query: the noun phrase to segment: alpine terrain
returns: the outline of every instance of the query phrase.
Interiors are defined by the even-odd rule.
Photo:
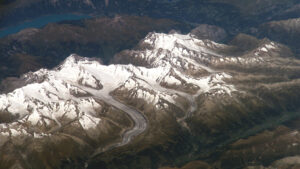
[[[0,95],[0,168],[22,168],[26,169],[53,168],[105,168],[110,169],[119,168],[158,168],[167,166],[180,167],[189,162],[198,160],[202,168],[243,168],[263,165],[267,166],[278,160],[290,157],[299,161],[300,145],[300,128],[294,127],[277,132],[276,126],[295,120],[300,116],[300,60],[296,59],[291,51],[287,46],[265,39],[259,39],[243,34],[238,35],[227,45],[200,38],[192,33],[184,34],[173,32],[168,34],[151,32],[131,50],[124,50],[116,54],[109,65],[104,65],[100,59],[83,57],[73,53],[54,69],[43,69],[25,74],[14,80],[18,87]],[[275,142],[268,145],[276,147],[271,151],[286,150],[279,153],[257,155],[261,148],[252,148],[252,144],[264,143],[263,138],[257,141],[245,140],[250,137],[255,140],[267,130],[275,136],[288,133],[294,135],[293,141],[280,144]]]

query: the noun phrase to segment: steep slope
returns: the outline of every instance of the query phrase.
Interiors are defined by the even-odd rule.
[[[187,25],[167,19],[157,19],[141,16],[117,16],[115,17],[102,17],[78,21],[72,21],[61,23],[57,23],[49,24],[40,29],[27,29],[20,32],[4,38],[0,38],[0,57],[2,61],[0,64],[0,72],[1,70],[0,80],[7,77],[17,77],[29,71],[35,71],[41,68],[52,68],[60,63],[71,53],[75,53],[87,57],[99,57],[104,63],[108,63],[115,53],[117,53],[125,49],[129,49],[133,47],[151,31],[168,32],[173,29],[179,29],[188,27]]]
[[[166,164],[182,164],[193,159],[216,159],[215,152],[219,152],[232,142],[285,122],[299,116],[299,83],[300,61],[294,58],[287,47],[267,39],[259,40],[248,51],[237,46],[230,46],[216,43],[212,41],[198,39],[192,34],[183,35],[177,34],[150,33],[132,50],[126,50],[116,55],[112,65],[103,65],[96,59],[83,58],[73,54],[57,67],[51,70],[43,69],[25,74],[19,81],[22,86],[9,93],[0,95],[0,114],[5,120],[1,121],[0,128],[1,146],[0,167],[9,168],[17,165],[26,168],[39,168],[43,167],[56,168],[100,168],[156,168]],[[49,145],[55,151],[48,152]],[[51,156],[51,163],[45,159]],[[32,162],[36,158],[41,160],[37,162]],[[60,155],[52,157],[51,153]],[[62,149],[66,144],[70,146]]]
[[[300,24],[300,18],[293,18],[291,19],[275,21],[268,22],[261,25],[260,26],[258,30],[258,36],[262,37],[266,37],[270,38],[270,39],[287,45],[291,47],[295,53],[299,56],[300,52],[299,45],[300,30],[299,32]]]
[[[220,91],[203,93],[192,97],[195,110],[190,113],[182,120],[177,120],[193,137],[178,138],[177,135],[186,135],[178,129],[180,134],[174,134],[170,130],[177,127],[163,125],[159,124],[167,121],[157,117],[161,112],[156,112],[155,115],[151,115],[155,111],[151,108],[151,104],[136,100],[131,95],[125,94],[118,95],[119,99],[146,112],[151,125],[155,128],[152,131],[152,137],[141,139],[143,141],[149,141],[154,138],[158,139],[164,135],[156,131],[160,127],[155,127],[161,125],[164,132],[169,134],[173,138],[171,142],[177,146],[177,148],[166,146],[171,143],[167,142],[160,146],[165,150],[159,150],[152,148],[140,151],[140,156],[149,151],[156,155],[158,153],[170,157],[178,155],[180,159],[189,158],[193,155],[195,159],[214,159],[218,158],[216,152],[221,151],[231,142],[240,138],[243,138],[270,127],[276,126],[295,117],[299,116],[299,60],[294,58],[289,48],[285,46],[271,41],[267,39],[255,40],[249,48],[237,46],[231,46],[218,44],[208,40],[202,40],[196,39],[193,35],[165,34],[150,33],[134,50],[126,50],[115,56],[115,63],[120,62],[149,67],[155,67],[160,65],[171,66],[179,69],[185,72],[191,77],[199,77],[222,72],[230,75],[231,78],[225,78],[224,82],[234,85],[234,91],[230,93]],[[178,86],[163,83],[164,86],[171,89],[176,89],[193,95],[195,92],[191,86],[187,89],[185,81],[180,81]],[[101,159],[108,156],[101,156],[96,160],[104,161],[108,164],[106,167],[112,167],[109,162]],[[176,115],[180,114],[173,109],[168,113]],[[241,43],[242,37],[236,39],[235,44]],[[192,145],[192,147],[180,147],[185,144]],[[157,160],[157,158],[151,156],[149,160]],[[143,161],[147,157],[142,157],[137,160]],[[180,157],[184,152],[189,156]],[[279,156],[269,156],[274,160]],[[164,158],[160,158],[161,161],[167,163]],[[226,168],[235,168],[234,164]],[[178,164],[178,159],[171,162]],[[172,124],[171,120],[168,118],[168,123]],[[249,165],[250,161],[247,162],[244,166]],[[94,162],[100,166],[101,162]],[[183,76],[174,76],[178,79]],[[184,112],[190,112],[187,108]],[[169,117],[165,114],[163,118]],[[199,149],[194,153],[190,153],[195,151],[195,149]],[[128,159],[125,157],[121,156],[120,158]],[[220,150],[216,151],[219,146]],[[152,122],[156,120],[160,122]],[[191,143],[192,139],[195,143]]]
[[[154,17],[174,19],[176,20],[192,22],[200,24],[209,24],[221,26],[233,33],[240,30],[247,30],[251,27],[255,27],[259,24],[272,20],[279,19],[286,19],[291,17],[299,17],[299,2],[295,0],[288,0],[284,1],[276,0],[246,0],[242,1],[234,0],[165,0],[116,0],[112,1],[106,0],[78,0],[74,1],[66,0],[31,0],[25,1],[19,0],[15,0],[8,3],[0,4],[0,27],[5,27],[5,26],[32,19],[42,15],[60,14],[69,13],[82,13],[96,15],[107,16],[117,14],[122,14]]]
[[[214,91],[218,91],[228,94],[235,90],[233,86],[225,84],[222,78],[230,78],[230,76],[223,73],[216,73],[204,77],[200,79],[196,79],[183,74],[183,72],[177,70],[178,68],[167,65],[158,66],[153,68],[136,67],[131,65],[112,65],[108,66],[102,65],[97,61],[93,61],[86,58],[81,58],[75,55],[71,55],[58,67],[53,70],[42,69],[36,72],[25,74],[24,79],[31,81],[31,83],[8,94],[2,95],[0,99],[2,112],[6,111],[17,118],[11,121],[17,120],[29,122],[34,126],[45,125],[49,125],[52,121],[62,126],[58,119],[66,118],[73,120],[77,118],[84,129],[95,128],[101,120],[95,116],[96,110],[101,108],[96,99],[103,100],[117,108],[119,107],[109,96],[111,92],[115,93],[124,90],[134,92],[133,97],[146,100],[159,108],[159,102],[166,101],[165,105],[170,104],[176,104],[176,99],[188,95],[182,92],[165,88],[159,84],[174,85],[181,85],[181,80],[198,90],[202,93]]]

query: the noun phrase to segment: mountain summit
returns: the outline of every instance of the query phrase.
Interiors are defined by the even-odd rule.
[[[299,77],[300,61],[290,56],[285,56],[286,47],[266,39],[258,41],[254,48],[250,50],[241,50],[236,46],[222,45],[209,40],[198,39],[192,34],[183,35],[177,34],[150,33],[132,50],[125,50],[115,56],[114,64],[104,66],[98,59],[89,59],[73,54],[55,68],[51,70],[43,69],[25,74],[21,80],[24,86],[17,88],[12,92],[0,95],[0,110],[1,114],[0,137],[1,154],[10,154],[6,156],[0,155],[0,165],[10,168],[10,163],[2,163],[2,161],[19,161],[13,165],[25,167],[30,164],[33,168],[46,167],[51,162],[53,166],[70,165],[72,161],[78,163],[77,168],[84,166],[92,168],[104,163],[109,166],[109,161],[101,162],[102,158],[98,159],[105,152],[120,147],[125,148],[133,142],[138,144],[133,149],[138,153],[145,151],[153,151],[157,153],[169,153],[176,157],[177,145],[187,146],[182,155],[196,156],[202,152],[209,152],[233,139],[237,139],[251,134],[251,129],[261,130],[271,125],[284,116],[286,120],[293,118],[299,107]],[[44,160],[51,152],[46,151],[50,146],[60,155],[52,158],[49,162]],[[29,155],[41,160],[35,163],[31,162]],[[165,149],[159,149],[153,148],[165,144],[170,145]],[[19,146],[23,147],[21,154],[12,147]],[[172,141],[173,139],[184,136],[180,141]],[[156,166],[166,159],[159,159]],[[223,133],[224,129],[232,132]],[[119,160],[127,157],[123,155]],[[173,147],[174,151],[169,150]]]

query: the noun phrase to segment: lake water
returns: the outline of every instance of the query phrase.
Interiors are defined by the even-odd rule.
[[[90,18],[90,16],[86,15],[65,14],[64,14],[61,14],[57,15],[49,15],[40,17],[33,20],[27,21],[18,25],[14,26],[12,26],[2,29],[0,29],[0,38],[7,36],[7,35],[16,33],[24,29],[29,28],[40,28],[48,24],[49,23],[53,23],[62,21],[75,20],[79,20],[85,18]]]

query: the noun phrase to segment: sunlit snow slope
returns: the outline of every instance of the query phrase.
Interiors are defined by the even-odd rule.
[[[212,42],[210,45],[205,45],[203,41],[194,38],[190,35],[170,34],[172,35],[151,33],[140,43],[152,45],[152,49],[139,52],[137,51],[131,51],[145,63],[144,66],[122,65],[116,64],[108,65],[103,65],[96,60],[80,57],[74,54],[70,56],[60,65],[52,70],[42,69],[38,71],[24,75],[25,79],[34,79],[32,83],[26,85],[11,92],[0,96],[0,112],[4,112],[14,117],[14,119],[8,123],[3,123],[0,127],[1,135],[6,136],[17,136],[22,135],[35,136],[39,135],[43,136],[51,133],[54,129],[50,131],[29,132],[29,127],[25,127],[24,123],[34,126],[40,126],[57,125],[56,129],[62,126],[62,121],[78,121],[82,128],[86,130],[92,129],[101,123],[101,118],[97,117],[97,111],[101,110],[102,105],[97,100],[101,100],[117,108],[122,109],[110,93],[127,92],[133,98],[142,99],[149,103],[154,105],[156,109],[161,109],[166,108],[171,104],[181,106],[178,102],[178,98],[188,99],[190,107],[189,111],[193,111],[195,107],[192,102],[194,97],[200,94],[206,93],[214,95],[229,95],[236,90],[234,86],[226,83],[223,79],[231,78],[231,76],[223,72],[215,71],[198,61],[200,54],[205,56],[210,55],[217,57],[224,57],[214,52],[213,52],[210,46],[223,46]]]

